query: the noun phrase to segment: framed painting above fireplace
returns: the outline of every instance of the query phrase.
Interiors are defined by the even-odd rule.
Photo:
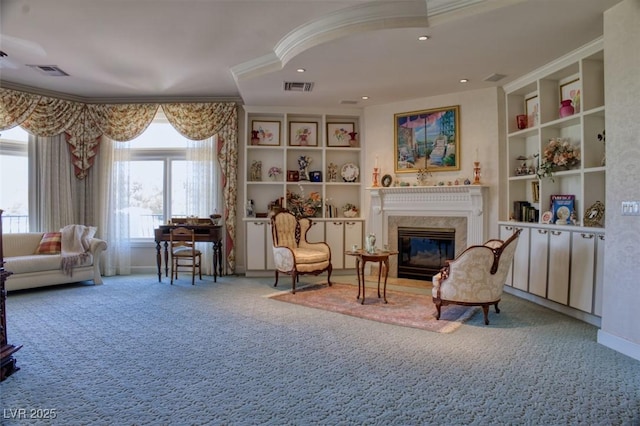
[[[417,172],[421,169],[426,169],[430,172],[460,170],[460,105],[394,114],[394,127],[395,141],[394,148],[395,158],[394,167],[396,173],[402,173]]]

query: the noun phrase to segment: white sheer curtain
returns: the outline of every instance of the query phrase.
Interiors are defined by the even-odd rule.
[[[101,174],[99,194],[99,229],[102,229],[101,235],[107,242],[108,247],[105,253],[103,263],[105,276],[118,275],[127,275],[131,273],[131,243],[129,235],[129,219],[128,215],[129,199],[129,176],[130,142],[116,142],[102,136],[100,153],[98,157]]]
[[[75,178],[65,135],[61,134],[53,137],[30,137],[29,150],[34,166],[35,173],[31,181],[35,183],[31,187],[30,202],[34,203],[33,215],[30,215],[35,223],[31,222],[31,229],[43,232],[56,231],[67,225],[81,222],[74,212],[74,190]]]
[[[216,147],[216,136],[200,141],[188,141],[186,156],[187,164],[186,196],[187,208],[187,214],[205,218],[219,210],[219,204],[221,196],[221,192],[218,182],[219,167],[217,162]],[[203,251],[202,272],[207,275],[213,274],[212,260],[213,256],[212,243],[199,243],[199,249]]]

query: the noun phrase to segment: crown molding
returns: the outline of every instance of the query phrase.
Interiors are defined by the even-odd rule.
[[[124,104],[147,103],[190,103],[201,102],[205,103],[218,102],[232,102],[241,105],[244,103],[241,97],[218,97],[200,96],[188,97],[184,96],[178,97],[164,97],[160,96],[146,97],[84,97],[72,95],[65,93],[38,88],[14,83],[0,79],[0,88],[8,89],[30,93],[36,95],[50,97],[75,102],[90,104]]]

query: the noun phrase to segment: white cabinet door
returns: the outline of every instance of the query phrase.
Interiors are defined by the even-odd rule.
[[[325,235],[326,235],[325,240],[331,249],[332,263],[334,269],[344,269],[344,253],[345,249],[344,236],[344,221],[329,221],[325,223],[326,228]]]
[[[548,254],[549,232],[547,229],[541,229],[531,228],[531,250],[529,280],[529,292],[542,297],[546,297],[547,287],[547,264]]]
[[[246,264],[246,270],[265,270],[266,248],[266,236],[265,229],[267,226],[265,221],[250,221],[246,223],[246,257],[247,255]]]
[[[307,233],[306,237],[308,242],[324,242],[325,230],[324,223],[312,220],[311,222],[311,226]]]
[[[527,291],[528,285],[529,259],[530,232],[529,228],[523,228],[519,236],[515,254],[514,253],[513,274],[513,287],[517,288],[524,291]]]
[[[597,234],[596,249],[595,281],[595,292],[594,314],[598,316],[602,316],[602,308],[603,286],[604,255],[605,243],[605,234]]]
[[[506,241],[514,233],[515,227],[508,225],[501,225],[499,228],[499,237],[502,241]],[[505,285],[513,286],[513,263],[512,261],[506,280]]]
[[[559,231],[551,230],[549,236],[549,256],[548,299],[567,305],[568,303],[569,278],[571,233],[568,231]]]
[[[361,221],[348,221],[344,223],[344,250],[349,250],[355,245],[362,248],[362,240],[363,234],[362,230],[363,222]],[[344,269],[355,269],[355,262],[356,258],[353,256],[345,256],[344,265]]]
[[[272,226],[270,222],[265,223],[266,241],[265,247],[266,249],[266,266],[267,270],[275,270],[275,266],[273,252],[273,243]]]
[[[569,306],[591,313],[592,309],[595,265],[596,241],[596,234],[588,232],[574,232],[572,236],[571,265],[570,297]]]

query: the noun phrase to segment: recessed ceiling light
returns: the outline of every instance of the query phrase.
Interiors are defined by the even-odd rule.
[[[427,35],[422,35],[418,37],[418,40],[421,41],[425,41],[429,39],[430,37]]]
[[[466,83],[470,80],[464,78],[459,80],[461,84],[462,83]]]
[[[303,73],[307,70],[303,68],[302,68],[298,68],[296,71],[299,73]]]
[[[361,99],[366,100],[370,99],[369,98],[369,96],[362,96]]]

